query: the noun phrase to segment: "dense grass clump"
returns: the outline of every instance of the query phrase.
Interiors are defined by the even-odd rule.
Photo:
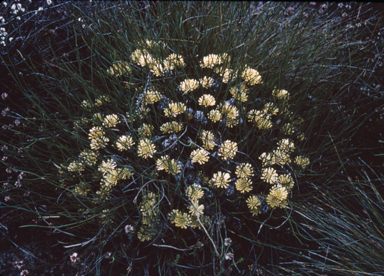
[[[381,100],[380,86],[382,67],[367,68],[366,52],[382,55],[382,45],[361,40],[356,29],[369,21],[361,4],[358,15],[342,5],[337,6],[275,3],[181,2],[98,2],[80,7],[65,2],[60,7],[70,15],[72,29],[58,28],[57,32],[65,30],[71,35],[65,40],[49,36],[32,47],[45,50],[23,58],[21,66],[8,57],[2,60],[14,82],[9,88],[22,99],[23,108],[4,106],[3,117],[15,123],[7,124],[1,138],[6,176],[2,188],[4,210],[23,210],[24,216],[21,227],[40,227],[48,230],[67,252],[66,262],[76,271],[90,275],[161,274],[199,275],[283,273],[352,273],[382,271],[377,258],[383,238],[378,228],[369,232],[372,247],[367,245],[363,227],[353,226],[364,215],[348,207],[354,202],[363,206],[376,227],[382,220],[382,191],[379,177],[371,182],[364,170],[365,181],[356,183],[339,177],[341,169],[347,174],[356,167],[350,165],[361,145],[355,137]],[[383,26],[374,13],[375,29],[364,29],[370,35]],[[350,230],[339,239],[334,235],[343,231],[344,226]],[[344,246],[357,237],[357,247]],[[369,253],[372,257],[362,260],[359,256]],[[362,87],[372,92],[363,94]],[[370,191],[361,190],[369,185]]]

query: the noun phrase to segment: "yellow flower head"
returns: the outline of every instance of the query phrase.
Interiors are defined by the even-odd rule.
[[[239,191],[241,193],[250,192],[252,189],[252,183],[250,179],[248,178],[240,178],[235,181],[236,190]]]
[[[205,213],[203,213],[204,207],[204,205],[199,205],[197,200],[191,202],[191,205],[188,206],[189,212],[192,216],[199,217]]]
[[[110,96],[106,96],[104,95],[99,97],[94,101],[96,102],[95,105],[97,106],[101,106],[105,103],[107,103],[111,101],[112,100],[108,97]]]
[[[91,149],[96,150],[100,149],[101,148],[105,148],[108,142],[109,142],[109,138],[102,136],[99,138],[95,139],[91,139],[91,141],[90,145]]]
[[[141,127],[138,130],[139,135],[142,136],[150,137],[152,136],[152,132],[154,128],[152,125],[150,125],[143,123]]]
[[[266,199],[267,204],[272,208],[278,207],[283,208],[285,207],[280,205],[281,204],[285,205],[287,204],[286,201],[288,194],[288,192],[286,188],[282,186],[280,186],[276,185],[272,187]]]
[[[177,67],[184,67],[185,65],[183,57],[180,55],[179,55],[172,53],[165,59],[163,63],[165,68],[168,70],[174,70],[176,66]]]
[[[198,100],[199,105],[201,105],[205,107],[212,106],[214,106],[216,104],[216,100],[215,99],[212,95],[206,94],[205,94],[201,96]]]
[[[230,174],[228,173],[224,173],[220,171],[216,173],[215,173],[212,178],[211,180],[212,180],[213,185],[219,188],[227,188],[229,184],[230,178]]]
[[[82,196],[86,196],[87,194],[90,190],[89,186],[83,183],[79,183],[81,184],[77,184],[74,189],[74,192],[78,195]]]
[[[145,225],[141,226],[141,227],[137,233],[137,236],[139,240],[143,242],[152,240],[154,237],[156,233],[153,228],[152,226]]]
[[[67,171],[77,172],[84,171],[84,167],[83,163],[81,163],[78,161],[74,161],[70,163],[67,169],[69,170]]]
[[[237,100],[242,102],[246,102],[248,99],[248,94],[249,90],[244,82],[242,84],[237,87],[231,87],[230,90],[231,95]]]
[[[263,168],[262,170],[262,174],[261,179],[262,179],[267,183],[271,184],[275,184],[277,180],[278,176],[278,175],[275,169],[270,167],[268,168]]]
[[[138,156],[142,157],[145,159],[147,159],[149,157],[153,158],[153,154],[156,153],[156,149],[155,147],[148,138],[144,138],[140,140],[138,147]]]
[[[292,153],[294,151],[295,147],[293,142],[289,139],[281,139],[277,144],[279,149],[288,153]]]
[[[287,123],[283,125],[281,129],[282,133],[285,135],[290,135],[294,134],[295,131],[293,125],[289,123]]]
[[[222,82],[224,83],[228,83],[228,82],[233,80],[236,79],[237,71],[231,70],[233,69],[223,68],[218,68],[218,69],[214,71],[219,74],[223,78]]]
[[[148,54],[147,50],[143,49],[144,50],[137,49],[131,54],[131,58],[133,62],[138,64],[139,65],[140,65],[139,62],[140,57],[146,54]]]
[[[230,56],[226,53],[222,54],[220,56],[221,60],[222,58],[223,63],[230,63],[231,59],[231,56]]]
[[[202,190],[200,185],[194,184],[187,187],[185,192],[187,196],[190,201],[195,201],[202,198],[204,195],[204,191]]]
[[[123,135],[118,138],[115,144],[119,151],[127,150],[131,148],[135,143],[134,143],[132,138],[131,136],[127,136]]]
[[[161,98],[161,94],[159,92],[155,91],[148,91],[148,90],[144,92],[143,103],[146,104],[152,104],[158,102]]]
[[[117,127],[115,126],[119,123],[119,119],[117,115],[115,114],[111,114],[113,115],[107,115],[104,120],[103,123],[104,126],[107,127]]]
[[[98,112],[98,113],[93,114],[93,119],[97,121],[98,122],[103,122],[104,120],[101,113]]]
[[[215,145],[214,138],[214,134],[210,131],[203,130],[199,136],[199,137],[203,142],[203,148],[207,150],[211,150],[213,149]]]
[[[221,112],[218,110],[216,109],[214,109],[210,111],[207,115],[208,118],[214,123],[215,123],[221,120],[222,116]]]
[[[103,131],[101,127],[92,127],[94,128],[90,129],[88,136],[90,140],[94,139],[98,139],[102,138],[105,134],[105,132]]]
[[[270,115],[263,111],[253,109],[249,111],[247,115],[249,123],[250,122],[255,123],[259,123],[263,121],[265,119],[269,119],[270,117]]]
[[[234,106],[233,106],[228,103],[226,103],[222,106],[218,106],[219,111],[221,108],[221,111],[223,115],[223,117],[225,117],[227,121],[227,125],[228,127],[232,127],[238,124],[239,120],[238,121],[239,113],[238,109]]]
[[[269,102],[264,105],[264,109],[263,110],[268,114],[277,115],[279,111],[279,108],[274,105],[274,103]]]
[[[98,171],[102,172],[103,174],[104,175],[109,172],[115,169],[117,165],[115,161],[112,159],[110,159],[106,161],[102,161],[102,164],[98,166]]]
[[[161,43],[162,44],[165,46],[167,46],[162,42],[158,42],[151,40],[146,39],[145,41],[141,41],[140,44],[140,45],[145,47],[146,46],[150,48],[152,48],[159,47]]]
[[[262,83],[262,81],[261,76],[257,70],[246,67],[242,74],[242,78],[251,86]]]
[[[292,189],[294,185],[294,181],[291,175],[289,174],[281,174],[283,175],[279,175],[278,180],[279,184],[285,186],[288,190]]]
[[[222,64],[223,62],[222,58],[218,55],[214,54],[210,54],[207,56],[203,57],[203,59],[200,63],[200,67],[203,68],[210,68],[210,69],[214,68],[214,66]]]
[[[240,163],[236,168],[236,172],[235,172],[238,178],[252,178],[250,177],[254,176],[254,170],[250,163]]]
[[[214,79],[213,78],[204,76],[201,80],[200,78],[200,82],[199,80],[201,86],[204,88],[208,88],[212,86],[214,82]]]
[[[168,155],[162,157],[156,161],[157,170],[160,171],[160,170],[164,170],[168,173],[175,175],[179,173],[181,171],[180,168],[179,164],[173,159],[170,159]]]
[[[197,149],[193,151],[192,150],[191,157],[191,162],[194,163],[199,163],[201,165],[205,164],[209,159],[209,156],[207,151],[203,149]]]
[[[82,151],[79,156],[87,165],[92,166],[96,164],[97,163],[97,159],[100,153],[87,149],[83,151]]]
[[[254,196],[250,196],[247,200],[246,199],[247,205],[250,211],[254,216],[258,215],[259,211],[259,206],[260,208],[261,203],[260,199],[256,196],[252,195]]]
[[[118,179],[126,180],[127,179],[132,178],[130,177],[134,174],[129,168],[123,167],[125,168],[120,168],[116,169],[116,170],[118,174]]]
[[[260,171],[262,171],[261,176],[260,178],[264,180],[266,182],[270,184],[275,184],[277,180],[278,175],[277,174],[276,170],[273,168],[265,168]]]
[[[180,83],[180,90],[184,92],[185,92],[184,94],[188,92],[191,92],[199,88],[200,84],[199,81],[198,81],[194,79],[187,79]]]
[[[81,104],[81,107],[86,109],[87,108],[91,108],[92,107],[92,103],[86,100],[83,100]]]
[[[276,163],[282,165],[290,164],[291,163],[291,159],[288,152],[278,149],[274,150],[273,150],[272,154],[274,163]]]
[[[297,156],[295,159],[296,164],[297,164],[303,168],[304,170],[310,163],[310,162],[309,158],[302,156]]]
[[[233,159],[236,154],[237,149],[237,143],[235,142],[231,142],[230,140],[226,140],[225,142],[220,145],[219,152],[219,156],[221,156],[223,160],[227,160],[228,158]]]
[[[131,69],[129,63],[124,61],[119,61],[115,63],[107,70],[107,72],[108,74],[113,75],[117,77],[126,74],[124,75],[130,74],[132,70]]]
[[[115,169],[111,170],[110,170],[104,174],[101,184],[107,186],[107,187],[116,186],[119,179],[117,170],[113,170]]]
[[[164,76],[166,71],[162,64],[161,64],[156,61],[152,63],[150,69],[153,74],[158,77],[160,76]]]
[[[170,117],[170,116],[175,117],[180,114],[181,114],[186,111],[186,107],[185,104],[180,102],[176,103],[172,102],[173,103],[169,103],[168,108],[164,109],[165,116]]]
[[[156,61],[151,54],[150,54],[145,50],[136,49],[131,55],[132,61],[136,63],[138,65],[142,67],[149,66],[147,67],[151,68],[157,63]]]
[[[272,123],[270,120],[271,115],[266,113],[265,111],[256,110],[252,109],[254,110],[250,110],[247,115],[248,119],[249,122],[256,123],[257,127],[260,129],[268,129],[272,127]]]
[[[160,131],[164,133],[174,133],[179,132],[183,129],[183,125],[182,124],[175,121],[171,121],[173,122],[168,122],[163,124],[160,128]]]
[[[279,90],[280,89],[274,89],[272,92],[272,97],[276,100],[280,99],[284,99],[288,100],[289,98],[289,92],[283,89]]]
[[[148,116],[148,115],[150,111],[150,109],[144,106],[140,106],[137,110],[137,114],[140,119],[142,119]]]
[[[261,154],[259,158],[262,162],[262,166],[264,167],[269,166],[271,166],[275,164],[275,158],[273,154],[264,152],[264,153]]]
[[[105,132],[99,127],[93,127],[90,131],[88,137],[91,141],[90,145],[91,149],[95,149],[104,148],[109,140],[108,138],[104,136],[105,134]]]
[[[187,213],[182,212],[176,209],[177,210],[173,210],[169,215],[170,221],[177,227],[179,227],[183,229],[187,229],[188,225],[189,227],[191,223],[191,216]]]

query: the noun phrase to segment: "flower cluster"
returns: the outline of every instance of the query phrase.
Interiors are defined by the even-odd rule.
[[[238,178],[235,183],[236,189],[237,190],[241,193],[249,192],[253,189],[252,184],[251,178],[254,176],[254,170],[250,163],[240,163],[236,168],[236,175]]]
[[[197,149],[193,151],[192,150],[191,157],[191,162],[194,163],[200,163],[198,164],[202,165],[209,161],[209,156],[207,151],[203,149]]]
[[[212,95],[206,94],[205,94],[201,96],[198,101],[199,105],[201,105],[205,107],[214,106],[216,104],[216,100],[215,99]]]
[[[186,93],[191,92],[199,88],[200,86],[200,82],[194,79],[187,79],[180,83],[180,90]]]
[[[163,156],[159,159],[156,162],[157,169],[158,171],[165,170],[167,173],[175,175],[179,173],[180,173],[180,167],[177,162],[173,159],[170,159],[168,155],[164,156]]]
[[[262,83],[262,81],[261,76],[257,70],[248,67],[243,71],[242,75],[242,79],[243,78],[245,82],[251,86]]]
[[[134,75],[138,67],[149,77],[144,84],[128,84],[132,96],[126,115],[114,113],[110,108],[110,98],[106,96],[97,97],[93,103],[89,98],[80,103],[86,112],[97,111],[77,123],[80,127],[91,123],[95,124],[89,130],[90,149],[84,149],[77,160],[72,160],[66,168],[72,175],[80,175],[86,179],[93,168],[89,182],[78,182],[72,191],[78,196],[93,196],[104,201],[109,200],[122,182],[130,178],[136,171],[141,176],[130,183],[127,193],[134,191],[133,202],[140,211],[141,224],[135,231],[137,238],[143,241],[151,240],[158,232],[162,219],[167,218],[174,226],[182,229],[193,228],[201,229],[210,225],[210,216],[213,212],[209,197],[238,195],[236,200],[244,200],[251,215],[258,216],[262,204],[271,208],[284,208],[288,203],[288,195],[295,186],[293,169],[304,169],[310,165],[309,159],[298,153],[297,141],[304,139],[303,134],[299,132],[298,124],[289,108],[289,93],[283,89],[274,89],[267,98],[255,98],[263,83],[261,75],[257,70],[247,66],[243,69],[231,69],[231,57],[227,54],[210,54],[199,60],[200,67],[195,69],[203,72],[185,74],[180,68],[187,66],[182,56],[172,53],[164,58],[153,55],[153,50],[164,47],[163,43],[146,40],[139,43],[140,47],[130,54],[131,61],[117,61],[106,72],[114,77]],[[100,189],[94,193],[89,183],[96,179],[100,180]],[[165,199],[170,207],[163,216]],[[136,199],[141,197],[142,201],[137,206]],[[166,83],[171,79],[176,81],[172,83]]]
[[[214,174],[213,175],[212,180],[211,178],[212,183],[215,187],[222,188],[227,188],[229,184],[230,178],[230,174],[228,173],[224,173],[220,171]]]
[[[109,142],[109,138],[105,137],[105,132],[99,127],[93,127],[90,131],[88,136],[91,141],[90,145],[91,149],[96,150],[101,148],[105,148],[108,142]]]
[[[158,201],[156,195],[152,192],[148,192],[143,194],[143,199],[139,207],[142,217],[142,225],[137,234],[138,239],[142,241],[147,241],[152,240],[156,232],[154,226],[159,223],[159,209],[157,205]]]
[[[129,150],[135,143],[133,141],[132,137],[130,136],[123,135],[119,137],[115,143],[115,144],[119,151]]]
[[[115,126],[119,123],[119,119],[117,115],[115,114],[111,114],[113,115],[107,115],[104,120],[103,123],[104,126],[107,127],[117,127]]]
[[[159,60],[154,58],[146,49],[137,49],[131,54],[131,58],[133,62],[142,67],[149,67],[152,74],[158,77],[164,76],[168,72],[172,71],[176,69],[176,67],[184,67],[185,65],[183,57],[179,55],[175,54],[171,54],[163,60]],[[159,43],[147,40],[145,44],[151,48],[161,47],[163,46]]]
[[[137,152],[139,157],[141,157],[145,159],[150,158],[148,157],[153,158],[153,155],[156,151],[155,145],[152,144],[151,140],[147,139],[149,138],[144,138],[142,139],[141,139],[138,146],[138,150]]]
[[[178,209],[174,209],[169,214],[169,220],[177,227],[184,229],[188,227],[195,228],[200,228],[205,225],[209,222],[208,218],[204,216],[204,208],[205,208],[203,204],[199,204],[199,200],[204,197],[204,193],[200,186],[196,184],[186,187],[185,193],[190,203],[188,207],[189,213],[183,212]]]
[[[172,102],[173,103],[169,103],[168,108],[164,109],[165,116],[168,117],[175,117],[180,114],[181,114],[186,111],[186,107],[185,104],[178,102],[180,103],[176,103]]]
[[[110,75],[118,77],[123,75],[127,75],[131,73],[132,71],[128,62],[123,61],[119,61],[115,63],[106,71],[110,74]]]
[[[220,145],[219,151],[219,155],[223,160],[227,160],[228,158],[233,159],[236,154],[237,150],[237,143],[235,142],[231,142],[230,140],[226,140],[225,142]]]
[[[181,123],[174,121],[170,122],[168,122],[164,124],[160,127],[160,131],[163,133],[175,133],[179,132],[183,129],[183,125]]]

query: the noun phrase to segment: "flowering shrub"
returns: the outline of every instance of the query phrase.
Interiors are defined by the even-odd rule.
[[[302,203],[313,202],[314,190],[320,197],[320,187],[328,187],[333,175],[340,173],[339,159],[346,156],[345,148],[356,130],[352,122],[364,105],[356,104],[362,94],[353,92],[353,84],[364,83],[364,77],[381,76],[378,70],[373,74],[355,57],[362,55],[366,61],[368,42],[354,40],[353,29],[343,30],[344,20],[325,11],[323,16],[314,8],[299,4],[290,7],[275,3],[244,4],[217,2],[113,2],[87,1],[80,3],[53,1],[26,1],[8,0],[0,5],[4,18],[0,18],[0,51],[10,72],[2,77],[13,83],[1,96],[3,122],[2,161],[6,168],[3,174],[1,204],[9,208],[28,210],[34,224],[54,233],[53,237],[70,250],[66,254],[69,264],[79,268],[78,274],[107,275],[106,261],[116,268],[115,264],[128,261],[127,266],[110,275],[120,275],[135,269],[134,275],[151,274],[147,269],[188,275],[193,268],[209,275],[229,274],[234,268],[244,272],[248,264],[252,274],[259,273],[254,269],[265,264],[276,269],[279,261],[284,258],[286,264],[301,257],[286,254],[288,245],[291,252],[311,252],[315,249],[297,241],[298,236],[292,225],[310,225],[294,221]],[[377,34],[380,27],[362,19],[364,7],[355,5],[360,11],[347,17],[374,26]],[[370,59],[373,71],[380,67],[380,55]],[[29,214],[18,224],[32,227]],[[300,180],[301,171],[309,167],[312,173]],[[150,256],[141,262],[150,244]],[[175,250],[189,252],[181,257]],[[342,41],[330,47],[330,41]],[[310,161],[303,152],[311,155]]]
[[[274,89],[268,98],[257,98],[257,91],[264,89],[261,73],[246,65],[240,70],[231,70],[231,58],[227,53],[207,55],[197,62],[201,68],[195,68],[194,74],[184,75],[183,71],[189,67],[183,56],[172,53],[162,58],[156,58],[152,51],[160,49],[166,52],[165,44],[146,40],[130,55],[130,60],[116,62],[105,72],[112,78],[121,78],[135,74],[135,70],[149,75],[147,85],[131,85],[127,88],[133,96],[131,109],[125,114],[108,114],[102,109],[109,106],[108,96],[95,98],[93,103],[84,99],[81,106],[87,114],[76,127],[88,131],[89,144],[76,158],[61,166],[64,184],[68,178],[73,179],[74,174],[83,179],[82,183],[99,182],[90,189],[89,185],[80,184],[70,187],[76,196],[89,196],[96,202],[112,201],[118,185],[126,186],[136,195],[133,202],[137,207],[140,219],[136,223],[136,235],[142,241],[152,240],[159,231],[160,224],[167,220],[181,229],[194,228],[203,229],[208,228],[213,219],[214,206],[209,195],[213,194],[217,197],[235,197],[233,190],[248,209],[248,216],[258,216],[263,205],[269,208],[286,208],[294,183],[295,171],[306,168],[310,162],[294,144],[305,138],[298,128],[289,104],[290,93],[283,89]],[[257,137],[257,151],[251,141],[250,137]],[[273,148],[269,146],[268,140],[273,142]]]

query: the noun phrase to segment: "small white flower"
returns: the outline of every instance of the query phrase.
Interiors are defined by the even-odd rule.
[[[78,259],[78,253],[75,252],[70,255],[70,259],[72,263],[76,263],[76,262]]]
[[[125,231],[127,234],[133,231],[133,229],[134,229],[132,225],[126,225],[125,227]]]
[[[50,5],[52,4],[52,0],[47,0],[47,4]]]
[[[224,245],[227,246],[231,245],[232,241],[230,238],[226,238],[224,241]]]
[[[228,260],[232,260],[234,258],[234,254],[230,252],[229,252],[225,255],[225,259]]]

